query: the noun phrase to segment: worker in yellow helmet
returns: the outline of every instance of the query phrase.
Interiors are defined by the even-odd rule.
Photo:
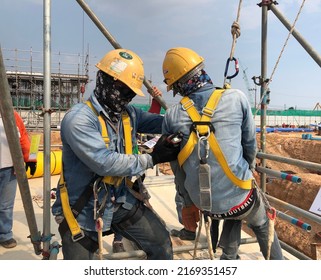
[[[180,103],[168,109],[165,114],[162,133],[170,134],[180,131],[183,135],[180,152],[176,161],[171,162],[172,167],[180,194],[184,200],[184,206],[182,210],[182,218],[185,228],[195,229],[199,210],[212,219],[218,220],[233,221],[229,226],[231,230],[222,233],[220,244],[223,248],[221,259],[236,259],[240,242],[240,224],[232,220],[246,220],[248,225],[254,232],[258,240],[262,253],[266,259],[283,259],[281,247],[277,236],[270,226],[275,216],[275,209],[269,206],[263,194],[256,187],[253,175],[255,164],[257,148],[255,123],[252,114],[250,105],[245,94],[239,90],[230,88],[224,89],[216,87],[204,69],[204,58],[190,48],[178,47],[167,51],[163,63],[163,69],[164,81],[167,85],[167,90],[182,96]]]
[[[173,259],[172,246],[168,231],[156,213],[146,206],[143,201],[131,187],[132,182],[128,181],[132,176],[138,177],[143,176],[145,171],[159,163],[175,160],[180,149],[168,142],[167,135],[162,135],[151,154],[133,154],[132,149],[137,142],[136,133],[149,133],[160,134],[163,119],[161,115],[145,112],[129,104],[136,95],[143,96],[142,87],[144,76],[143,63],[139,56],[130,50],[116,49],[107,53],[97,65],[96,87],[86,103],[77,104],[70,109],[63,118],[61,125],[61,137],[63,148],[63,173],[57,189],[57,198],[52,208],[52,212],[59,225],[59,230],[62,240],[62,250],[64,259],[94,259],[96,250],[100,248],[98,243],[101,231],[104,234],[114,232],[121,235],[134,242],[138,248],[145,251],[148,259]]]

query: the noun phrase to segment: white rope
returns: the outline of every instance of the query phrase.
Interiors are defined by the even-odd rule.
[[[230,60],[231,62],[234,56],[235,48],[237,40],[237,39],[241,34],[240,26],[238,22],[239,21],[240,13],[242,2],[242,0],[240,0],[239,3],[236,20],[233,23],[231,27],[231,31],[232,37],[233,38],[232,45],[229,58]],[[226,81],[227,77],[224,77],[223,87],[225,87],[226,83]]]
[[[214,255],[212,243],[211,232],[210,232],[212,220],[211,219],[209,216],[204,216],[205,224],[206,234],[208,246],[208,249],[211,261],[212,260],[214,260]]]

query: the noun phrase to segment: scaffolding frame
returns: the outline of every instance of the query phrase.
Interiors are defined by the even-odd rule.
[[[31,50],[7,49],[1,49],[4,53],[7,78],[14,109],[20,114],[24,121],[27,129],[43,128],[43,119],[44,79],[44,75],[42,71],[43,66],[43,52]],[[58,52],[52,55],[53,59],[52,65],[51,84],[51,127],[55,128],[59,127],[61,121],[66,111],[74,105],[82,101],[86,86],[89,81],[89,55],[87,51],[86,55],[75,54],[71,54]]]

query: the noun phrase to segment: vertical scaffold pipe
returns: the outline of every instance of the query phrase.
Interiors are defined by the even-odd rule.
[[[43,8],[43,54],[44,60],[43,64],[44,72],[44,92],[43,97],[44,107],[43,111],[44,121],[44,129],[43,133],[44,137],[44,149],[43,158],[44,166],[43,207],[43,259],[49,259],[50,252],[51,230],[51,202],[50,198],[51,190],[51,120],[51,0],[45,0]]]
[[[258,172],[267,174],[268,175],[278,178],[279,178],[293,182],[299,184],[302,182],[301,178],[297,176],[283,172],[272,170],[268,168],[265,168],[258,166],[257,165],[256,169]]]
[[[18,184],[29,229],[31,241],[34,247],[35,252],[37,255],[41,254],[41,236],[38,230],[31,195],[28,181],[19,140],[19,138],[15,121],[12,101],[9,89],[9,87],[2,55],[1,46],[0,48],[0,109],[6,134],[13,163],[17,178]]]

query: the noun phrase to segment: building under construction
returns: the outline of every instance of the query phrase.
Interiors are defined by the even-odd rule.
[[[14,109],[17,110],[24,120],[25,124],[27,128],[34,128],[43,127],[43,107],[44,87],[43,60],[43,52],[30,50],[6,49],[2,49],[4,58],[9,87]],[[88,70],[89,62],[89,55],[59,53],[52,54],[51,73],[51,124],[53,128],[58,127],[66,110],[82,100],[86,86],[89,80]]]

